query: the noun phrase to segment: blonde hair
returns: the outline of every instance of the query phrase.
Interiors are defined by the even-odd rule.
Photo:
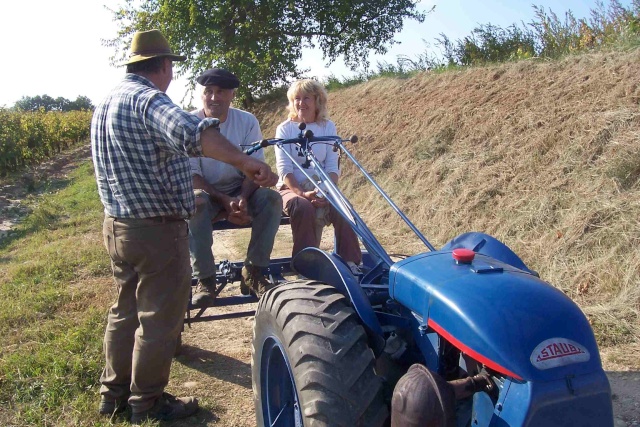
[[[295,81],[287,91],[287,97],[289,101],[288,110],[289,108],[289,119],[295,121],[299,118],[294,103],[296,96],[301,95],[312,95],[315,99],[316,114],[315,121],[318,122],[324,122],[329,120],[327,108],[327,93],[323,85],[315,80],[309,79]]]

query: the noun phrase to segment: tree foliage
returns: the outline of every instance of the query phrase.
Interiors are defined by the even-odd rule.
[[[62,97],[54,98],[45,94],[43,96],[38,95],[34,97],[23,96],[20,100],[15,103],[14,108],[19,111],[38,111],[42,110],[46,112],[51,111],[58,111],[62,112],[88,110],[93,110],[94,106],[89,98],[84,96],[78,96],[75,101],[72,101]]]
[[[382,54],[394,43],[394,35],[402,29],[404,19],[414,19],[423,22],[425,14],[417,9],[418,0],[326,0],[304,1],[280,0],[156,0],[146,1],[126,0],[125,5],[112,13],[120,28],[117,37],[104,43],[117,51],[112,60],[116,63],[126,58],[131,38],[135,31],[157,28],[163,32],[174,49],[187,56],[187,61],[178,64],[178,72],[193,77],[208,68],[215,66],[227,68],[236,74],[241,80],[240,96],[262,95],[289,79],[298,77],[306,71],[298,68],[296,64],[301,57],[303,47],[318,47],[329,64],[341,56],[352,70],[369,67],[368,56],[371,51]]]
[[[504,61],[525,59],[534,57],[555,59],[565,55],[637,40],[640,35],[640,0],[634,0],[628,8],[624,7],[619,0],[610,0],[607,4],[601,1],[596,1],[596,7],[590,10],[590,18],[577,19],[570,10],[566,12],[563,19],[557,16],[555,12],[533,5],[535,18],[529,23],[518,26],[514,24],[505,29],[491,24],[483,24],[473,30],[471,35],[453,42],[442,33],[437,41],[444,57],[441,61],[436,55],[421,63],[432,69],[453,66],[471,66]]]
[[[533,33],[527,29],[523,29],[515,25],[511,25],[505,29],[491,24],[483,24],[473,29],[472,34],[454,44],[443,34],[437,39],[447,63],[465,66],[499,62],[529,58],[535,55],[536,40]]]

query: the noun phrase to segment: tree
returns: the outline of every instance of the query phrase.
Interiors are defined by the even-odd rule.
[[[78,96],[75,101],[69,102],[65,109],[64,107],[61,111],[73,111],[88,110],[92,110],[95,108],[91,101],[88,97],[84,96]]]
[[[44,108],[44,111],[50,111],[55,109],[55,99],[50,96],[46,94],[42,96],[38,95],[34,97],[23,96],[20,100],[15,103],[14,108],[18,110],[25,111],[37,111]]]
[[[417,10],[418,0],[327,0],[305,1],[281,0],[156,0],[146,1],[126,0],[125,5],[112,13],[119,26],[118,37],[104,42],[116,50],[111,62],[116,63],[126,58],[132,35],[136,32],[156,28],[161,30],[175,50],[187,56],[187,61],[177,64],[178,74],[188,74],[191,80],[205,69],[215,66],[226,68],[235,73],[241,80],[240,96],[250,100],[253,95],[262,95],[292,78],[297,78],[306,71],[298,69],[296,63],[301,57],[303,47],[319,47],[325,60],[331,63],[341,56],[352,70],[362,67],[367,69],[369,51],[382,54],[395,42],[393,36],[402,29],[404,19],[408,18],[423,21],[426,14]]]
[[[94,106],[89,98],[85,96],[78,96],[74,102],[62,97],[54,98],[46,94],[45,95],[32,97],[24,96],[14,104],[14,110],[27,111],[37,111],[41,109],[45,111],[64,111],[62,112],[78,110],[93,110]]]

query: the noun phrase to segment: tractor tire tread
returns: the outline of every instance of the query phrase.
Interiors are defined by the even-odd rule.
[[[301,280],[282,285],[266,293],[260,301],[256,314],[256,325],[260,312],[267,311],[273,316],[282,331],[289,354],[294,356],[290,362],[297,387],[302,411],[306,426],[383,426],[388,417],[388,409],[383,400],[382,379],[375,375],[375,361],[373,353],[368,345],[366,333],[353,309],[349,305],[345,297],[332,286],[316,281]],[[252,354],[256,351],[252,345]]]

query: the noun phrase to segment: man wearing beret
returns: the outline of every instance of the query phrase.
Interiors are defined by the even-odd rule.
[[[243,171],[257,185],[273,186],[278,179],[267,164],[238,152],[233,145],[216,130],[217,120],[202,120],[176,106],[165,93],[173,77],[173,61],[184,61],[185,57],[172,52],[166,39],[158,30],[137,32],[133,37],[125,77],[95,109],[91,126],[91,145],[98,190],[105,212],[103,227],[104,242],[109,255],[118,292],[117,299],[109,311],[104,339],[105,365],[101,378],[99,413],[110,417],[131,407],[131,423],[138,424],[150,420],[174,420],[192,415],[198,410],[196,398],[177,398],[164,391],[168,383],[172,359],[187,307],[191,281],[191,271],[188,250],[188,229],[186,220],[197,211],[188,156],[208,156],[229,163]]]
[[[259,297],[272,286],[262,272],[268,266],[282,212],[282,199],[278,192],[265,188],[261,188],[236,168],[213,159],[201,158],[190,159],[198,212],[189,221],[189,242],[193,275],[199,279],[191,303],[198,308],[214,305],[216,267],[212,250],[212,220],[225,218],[230,222],[241,225],[251,224],[251,237],[241,275],[241,292],[246,295],[252,293]],[[224,69],[214,68],[204,72],[196,80],[203,88],[201,97],[204,108],[192,112],[201,119],[216,118],[220,121],[220,132],[241,151],[242,147],[262,139],[259,123],[255,116],[250,113],[230,106],[240,82],[234,74]],[[260,150],[251,156],[264,162],[264,151]]]

